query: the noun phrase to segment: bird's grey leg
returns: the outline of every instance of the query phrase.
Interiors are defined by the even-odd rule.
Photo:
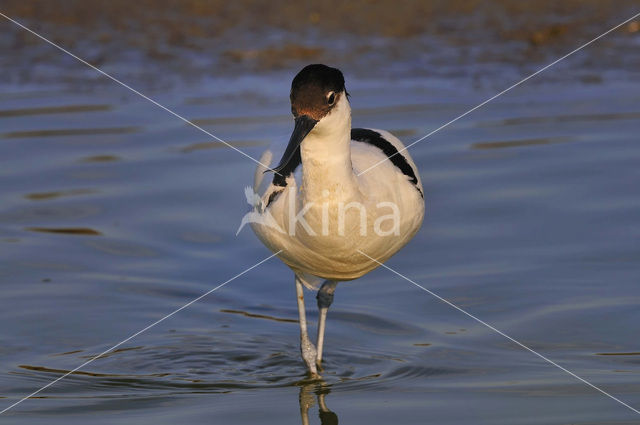
[[[307,328],[306,313],[304,301],[303,284],[297,275],[295,279],[296,284],[297,300],[299,315],[300,337],[300,344],[302,357],[306,364],[313,378],[318,376],[316,364],[316,349],[315,347],[309,338]]]
[[[339,282],[326,280],[323,284],[316,295],[319,312],[318,330],[317,341],[317,351],[316,364],[318,368],[321,368],[325,328],[327,311],[332,303],[336,287]]]

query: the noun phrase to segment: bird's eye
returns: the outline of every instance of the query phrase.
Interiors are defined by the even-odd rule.
[[[333,105],[335,101],[335,94],[334,92],[330,92],[327,96],[327,101],[328,105]]]

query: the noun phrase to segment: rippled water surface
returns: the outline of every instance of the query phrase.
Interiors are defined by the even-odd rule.
[[[89,90],[18,84],[4,86],[0,95],[0,324],[0,409],[16,401],[270,255],[248,229],[234,236],[247,206],[242,189],[252,181],[254,163],[120,86],[105,84]],[[323,382],[308,381],[299,357],[297,315],[292,272],[273,258],[0,416],[4,424],[53,424],[70,422],[171,424],[176,423],[298,423],[308,407],[311,423],[339,423],[536,424],[630,424],[639,422],[638,415],[387,270],[379,269],[357,281],[341,284],[329,314]],[[633,77],[589,81],[532,80],[410,149],[420,169],[428,203],[425,224],[414,240],[387,264],[394,269],[634,407],[640,409],[640,348],[638,344],[640,248],[640,166],[640,91]],[[155,99],[256,158],[270,145],[285,142],[291,129],[287,94],[293,68],[277,75],[214,79],[205,84],[154,92]],[[499,91],[461,78],[392,80],[357,78],[346,73],[356,126],[386,128],[410,143]],[[312,323],[316,319],[314,295],[306,292]],[[571,74],[570,63],[554,72]]]

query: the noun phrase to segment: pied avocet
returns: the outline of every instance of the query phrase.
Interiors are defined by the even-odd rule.
[[[281,251],[278,257],[294,271],[300,322],[301,354],[312,376],[316,376],[321,363],[326,316],[338,282],[356,279],[379,266],[360,251],[381,262],[387,260],[408,242],[420,228],[425,212],[424,193],[417,168],[400,140],[385,130],[351,128],[351,109],[341,70],[314,63],[303,68],[293,79],[290,97],[295,126],[280,163],[275,167],[272,181],[260,196],[255,197],[251,225],[258,238],[273,252]],[[302,285],[317,290],[319,314],[317,349],[308,336]],[[258,190],[266,168],[260,165],[255,174],[254,190]],[[259,162],[270,166],[272,154],[267,150]]]

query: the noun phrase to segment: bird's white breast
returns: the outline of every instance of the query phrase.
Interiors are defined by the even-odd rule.
[[[265,212],[270,214],[281,230],[261,224],[252,223],[253,229],[262,242],[273,251],[283,250],[279,257],[297,273],[311,274],[326,279],[341,281],[355,279],[376,268],[378,264],[365,257],[359,250],[382,262],[392,256],[413,237],[420,227],[425,211],[421,181],[414,185],[391,161],[384,161],[373,169],[359,176],[360,172],[387,158],[381,150],[372,145],[353,141],[347,145],[350,161],[346,169],[330,162],[344,160],[339,157],[331,157],[329,149],[325,158],[303,158],[303,170],[301,179],[297,182],[293,177],[287,178],[287,187],[269,206]],[[377,130],[400,151],[403,147],[402,143],[389,133]],[[415,170],[413,162],[406,151],[402,153]]]

